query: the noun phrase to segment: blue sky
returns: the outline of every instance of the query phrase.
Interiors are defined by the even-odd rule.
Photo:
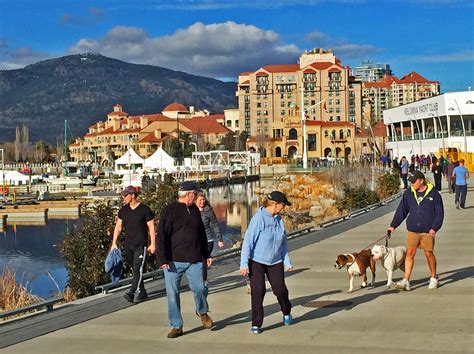
[[[398,1],[346,0],[201,0],[179,0],[175,1],[155,0],[0,0],[0,69],[15,69],[45,59],[81,52],[99,52],[107,56],[134,63],[150,64],[210,77],[236,79],[239,72],[255,70],[264,65],[282,63],[295,63],[302,50],[318,47],[332,49],[345,65],[358,66],[363,59],[390,64],[395,75],[400,77],[412,71],[416,71],[430,80],[439,80],[443,92],[465,90],[470,86],[474,87],[474,2],[470,0],[402,0]]]

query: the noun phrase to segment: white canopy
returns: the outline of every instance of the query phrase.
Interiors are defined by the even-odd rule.
[[[15,171],[4,171],[5,177],[5,183],[9,185],[22,185],[28,184],[30,179],[29,175],[23,174],[19,172]],[[34,175],[32,175],[31,178],[32,182],[36,180],[40,179],[40,176]],[[0,171],[0,185],[4,185],[2,171]]]
[[[166,170],[166,172],[171,172],[175,170],[174,162],[175,162],[174,158],[172,157],[163,150],[161,145],[152,155],[145,160],[145,165],[144,165],[146,169],[153,169]]]
[[[133,172],[139,168],[143,169],[144,159],[139,156],[131,147],[126,153],[115,161],[115,173],[119,174],[123,174],[128,173],[129,169]],[[129,166],[129,162],[130,164],[132,166]]]

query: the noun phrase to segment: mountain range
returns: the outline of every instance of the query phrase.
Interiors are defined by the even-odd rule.
[[[29,140],[33,142],[40,140],[53,144],[64,139],[64,121],[68,120],[66,135],[68,139],[84,135],[91,124],[106,119],[106,114],[112,111],[113,104],[120,103],[125,111],[132,115],[159,113],[170,103],[177,102],[200,109],[206,109],[214,113],[222,113],[224,109],[237,107],[235,82],[225,82],[156,66],[127,63],[98,54],[87,53],[61,57],[40,62],[21,69],[0,71],[0,142],[13,141],[15,137],[15,128],[23,124],[29,127]]]

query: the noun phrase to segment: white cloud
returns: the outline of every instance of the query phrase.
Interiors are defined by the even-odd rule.
[[[6,49],[0,58],[0,69],[5,70],[17,69],[36,62],[50,58],[50,56],[47,52],[35,51],[30,47],[18,47],[8,51]]]
[[[327,36],[325,33],[318,31],[312,31],[314,32],[310,32],[305,35],[305,41],[311,42],[312,41],[318,41],[323,40],[327,38]]]
[[[78,14],[64,13],[59,20],[61,25],[77,25],[81,26],[94,24],[102,22],[105,16],[104,10],[96,7],[91,7],[87,9],[87,13],[83,14]]]
[[[234,77],[241,71],[254,70],[263,65],[281,63],[295,62],[301,51],[296,45],[281,43],[277,33],[270,30],[264,30],[252,25],[240,24],[231,21],[223,23],[205,24],[198,22],[184,29],[178,29],[174,34],[158,37],[150,37],[142,28],[118,26],[112,29],[102,38],[94,39],[83,38],[70,48],[69,53],[99,52],[107,56],[134,63],[149,64],[206,76],[217,77]]]
[[[428,55],[406,56],[402,56],[401,60],[408,62],[412,62],[435,63],[460,62],[474,62],[474,50],[466,50],[464,51],[456,52],[452,53],[434,54]]]
[[[378,52],[382,50],[374,46],[363,44],[352,44],[348,43],[344,44],[336,45],[332,47],[333,52],[339,57],[350,59],[357,58],[363,58]]]

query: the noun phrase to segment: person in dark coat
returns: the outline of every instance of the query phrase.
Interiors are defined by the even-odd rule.
[[[214,211],[206,199],[206,195],[202,192],[197,192],[195,204],[199,208],[201,215],[202,220],[205,228],[207,239],[208,251],[210,255],[214,248],[214,244],[216,239],[219,247],[220,248],[224,247],[224,244],[220,228]],[[203,265],[203,278],[205,282],[205,286],[207,287],[207,266]]]
[[[403,279],[396,284],[396,288],[403,290],[411,290],[410,285],[410,279],[414,263],[414,259],[418,248],[423,249],[428,265],[431,277],[429,283],[428,289],[435,289],[439,286],[436,272],[437,262],[434,253],[435,237],[442,226],[444,219],[444,208],[442,199],[440,194],[433,185],[426,181],[424,174],[420,170],[416,170],[407,177],[411,184],[410,188],[405,191],[388,230],[390,236],[400,224],[406,219],[406,225],[408,232],[406,240],[406,245],[407,251],[405,261],[405,275]]]
[[[443,169],[441,165],[439,160],[436,160],[432,167],[432,171],[434,179],[435,184],[435,188],[439,191],[441,191],[442,187],[442,181]]]

